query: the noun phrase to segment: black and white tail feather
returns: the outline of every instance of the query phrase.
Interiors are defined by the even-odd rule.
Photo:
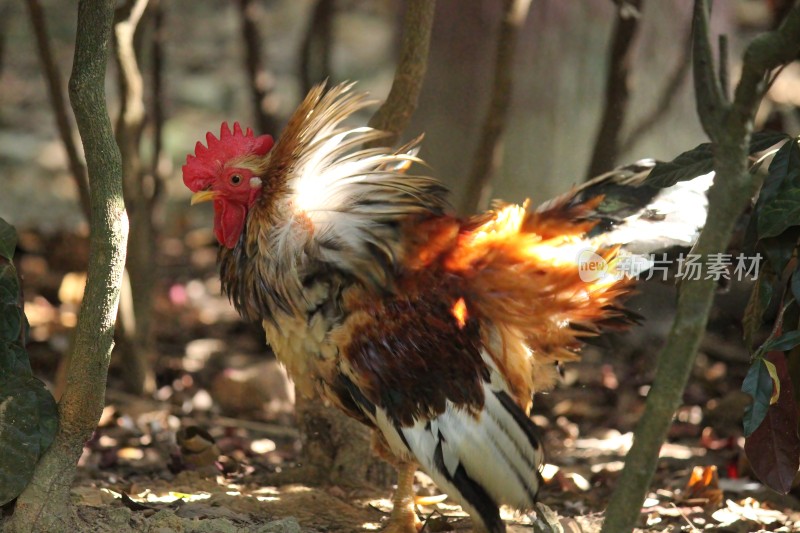
[[[410,427],[402,427],[392,421],[380,407],[374,413],[375,421],[395,455],[417,461],[440,489],[457,500],[465,511],[489,533],[503,533],[507,530],[498,510],[501,504],[519,510],[530,510],[535,506],[542,481],[540,470],[544,462],[544,454],[538,428],[505,391],[484,383],[484,407],[477,415],[448,402],[443,413],[432,419],[418,422]]]
[[[603,196],[603,202],[596,208],[593,218],[599,222],[590,235],[601,245],[619,245],[629,254],[646,254],[674,247],[692,247],[706,221],[708,202],[706,194],[713,182],[714,171],[680,183],[663,188],[648,185],[648,177],[658,162],[653,159],[643,159],[631,164],[622,166],[596,177],[574,190],[567,193],[571,203],[579,204],[597,196]],[[539,209],[545,208],[557,199],[542,205]]]

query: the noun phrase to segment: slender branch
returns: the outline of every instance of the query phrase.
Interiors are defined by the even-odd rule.
[[[710,59],[709,34],[705,0],[695,0],[695,33],[694,64],[696,91],[701,122],[715,145],[715,170],[717,174],[709,194],[709,211],[706,224],[692,253],[705,257],[725,250],[731,238],[737,217],[755,192],[756,181],[747,171],[747,149],[753,118],[763,95],[764,81],[771,70],[794,59],[800,50],[800,6],[796,5],[779,29],[756,38],[745,51],[742,76],[737,86],[733,103],[726,101]],[[677,313],[666,345],[659,355],[656,377],[648,397],[646,407],[634,434],[634,443],[626,459],[626,464],[608,508],[603,532],[631,531],[640,513],[642,504],[656,468],[660,448],[665,439],[675,411],[679,405],[694,362],[696,352],[704,334],[715,291],[714,279],[701,280],[684,280],[679,289]]]
[[[606,172],[615,166],[619,151],[621,133],[627,111],[629,98],[629,78],[633,60],[633,46],[640,22],[643,0],[630,0],[618,8],[613,31],[606,82],[604,107],[587,174],[587,180]],[[630,13],[631,9],[635,9],[636,15]]]
[[[737,122],[743,122],[754,115],[767,85],[765,81],[771,71],[795,60],[798,54],[798,43],[800,39],[800,8],[795,1],[795,5],[777,29],[756,37],[747,48],[744,54],[741,78],[734,94],[735,98],[732,107],[730,120]]]
[[[512,96],[513,82],[513,64],[519,32],[527,16],[530,6],[531,0],[504,0],[503,15],[498,31],[493,87],[470,174],[462,210],[467,214],[487,206],[489,199],[490,184],[502,160],[502,140]]]
[[[722,122],[724,110],[726,103],[725,96],[715,70],[709,35],[709,8],[706,0],[697,0],[694,5],[693,26],[693,72],[698,116],[705,132],[713,139],[710,129],[715,128]]]
[[[635,125],[631,128],[629,132],[620,142],[619,150],[620,154],[627,152],[649,132],[654,128],[670,109],[675,101],[679,90],[689,72],[692,62],[692,35],[690,31],[686,39],[686,44],[678,62],[668,77],[653,109]]]
[[[1,76],[5,66],[6,55],[8,42],[8,33],[7,29],[11,18],[11,5],[9,2],[0,3],[0,74]]]
[[[69,85],[70,97],[84,147],[91,186],[92,224],[87,282],[76,332],[76,337],[67,379],[67,388],[60,404],[63,425],[67,425],[63,415],[74,415],[80,424],[83,435],[88,439],[96,424],[102,410],[108,361],[125,257],[128,223],[121,189],[121,156],[114,139],[107,111],[104,86],[114,0],[81,0],[79,4],[78,23],[74,66]]]
[[[91,435],[96,426],[103,408],[108,366],[113,340],[113,331],[126,252],[127,220],[122,192],[122,173],[120,152],[115,141],[106,105],[105,79],[115,0],[80,0],[78,10],[78,23],[74,63],[69,85],[69,93],[85,152],[91,191],[90,250],[87,282],[67,371],[66,389],[59,403],[60,426],[53,444],[39,461],[30,484],[18,499],[14,515],[6,527],[11,533],[75,531],[69,490],[84,443]]]
[[[153,286],[156,231],[154,225],[151,198],[146,186],[140,147],[145,118],[144,91],[143,81],[137,58],[137,50],[141,45],[141,39],[136,38],[139,32],[141,20],[148,6],[148,0],[128,0],[117,10],[114,28],[117,62],[119,66],[119,84],[122,103],[117,122],[117,141],[122,155],[124,196],[130,217],[130,232],[127,267],[130,283],[124,283],[122,289],[123,302],[129,299],[134,306],[120,306],[118,326],[118,348],[125,371],[125,384],[133,392],[140,393],[152,390],[155,384],[153,372],[149,361]]]
[[[119,82],[121,106],[117,120],[116,136],[121,152],[123,164],[123,182],[126,198],[134,196],[137,188],[134,183],[140,171],[139,142],[145,118],[144,92],[142,75],[139,69],[136,51],[134,44],[134,37],[141,19],[148,4],[148,0],[129,0],[116,10],[114,28],[116,57],[119,68]]]
[[[123,162],[126,158],[125,144],[130,144],[132,140],[138,144],[138,137],[144,122],[145,110],[143,98],[143,81],[138,65],[134,43],[134,36],[140,21],[148,4],[148,0],[128,0],[117,13],[118,22],[113,26],[116,39],[116,54],[120,69],[120,78],[122,102],[118,123],[118,128],[123,130],[117,133],[123,153]]]
[[[251,96],[258,129],[262,133],[276,132],[278,128],[277,120],[269,110],[268,102],[273,90],[273,81],[271,75],[262,67],[261,54],[261,40],[258,29],[257,14],[257,5],[251,0],[239,0],[240,15],[242,32],[242,37],[244,41],[245,55],[244,59],[245,67],[250,83]]]
[[[315,85],[330,77],[331,73],[330,61],[333,36],[332,25],[335,8],[334,0],[318,0],[313,9],[310,23],[303,39],[301,53],[300,76],[304,95]]]
[[[427,61],[435,9],[435,0],[408,0],[404,21],[400,57],[390,92],[386,100],[369,121],[369,126],[390,133],[388,137],[377,142],[377,144],[392,145],[396,143],[402,131],[406,128],[416,108],[427,66]]]
[[[152,58],[151,67],[151,76],[152,80],[151,89],[152,115],[153,130],[152,147],[153,152],[150,171],[153,181],[153,189],[149,207],[153,210],[162,194],[164,186],[164,180],[159,169],[163,145],[164,105],[163,99],[164,89],[164,42],[165,38],[164,29],[164,8],[161,0],[151,0],[153,33],[152,37],[151,54]]]
[[[67,108],[60,70],[54,58],[51,50],[44,12],[39,0],[27,0],[29,15],[36,39],[37,48],[48,88],[48,92],[55,117],[57,128],[66,152],[69,168],[77,189],[81,209],[88,220],[90,216],[90,210],[89,187],[86,175],[86,169],[81,159],[72,134],[72,127],[69,113]]]
[[[723,95],[726,100],[730,100],[730,86],[729,63],[729,49],[727,36],[723,34],[718,36],[718,51],[719,71],[718,76]]]

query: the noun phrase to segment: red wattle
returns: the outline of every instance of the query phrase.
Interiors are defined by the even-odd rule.
[[[238,241],[241,233],[243,229],[246,216],[246,208],[242,205],[228,201],[218,199],[214,201],[214,233],[219,243],[228,248],[232,249]]]

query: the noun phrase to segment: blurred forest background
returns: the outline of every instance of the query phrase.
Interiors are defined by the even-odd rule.
[[[260,327],[243,323],[219,292],[210,205],[188,209],[189,192],[180,179],[180,166],[208,130],[218,134],[221,121],[238,122],[279,137],[281,127],[312,82],[352,80],[381,100],[388,94],[395,71],[405,2],[393,0],[152,0],[127,3],[119,9],[116,59],[112,59],[107,84],[111,113],[125,161],[125,193],[132,225],[128,269],[104,415],[95,438],[86,446],[77,492],[87,506],[105,504],[124,491],[155,510],[165,494],[206,492],[221,498],[230,516],[205,508],[201,515],[240,524],[272,500],[268,490],[255,506],[232,503],[244,484],[267,486],[299,456],[292,385],[265,347]],[[511,72],[514,87],[490,192],[492,198],[541,202],[599,172],[645,157],[668,159],[706,140],[697,120],[689,70],[690,0],[636,1],[641,16],[619,23],[620,0],[534,0],[519,30]],[[30,357],[35,370],[58,397],[63,363],[81,297],[86,263],[88,226],[76,184],[85,181],[71,110],[63,115],[59,131],[48,80],[65,96],[75,37],[75,5],[54,0],[0,1],[0,215],[20,232],[18,266],[24,281],[26,315],[31,323]],[[715,525],[745,532],[756,526],[778,531],[800,521],[796,498],[768,496],[748,478],[741,448],[741,413],[747,401],[739,390],[748,362],[739,324],[748,288],[733,286],[720,299],[672,435],[673,443],[657,482],[663,488],[643,526],[659,530],[671,524]],[[668,284],[648,283],[631,306],[646,317],[645,327],[587,350],[585,361],[567,368],[566,385],[538,402],[536,421],[547,430],[553,468],[548,499],[562,515],[586,516],[601,511],[652,379],[653,359],[669,328],[675,290]],[[453,192],[453,205],[463,212],[475,210],[467,191],[492,91],[503,2],[496,0],[438,0],[427,70],[418,107],[402,138],[426,134],[421,156]],[[356,531],[381,522],[390,491],[353,507],[351,494],[342,489],[306,496],[302,490],[281,497],[297,502],[289,508],[268,507],[272,517],[290,516],[320,531]],[[740,43],[775,25],[788,1],[733,0],[714,3],[712,27],[728,35],[732,58],[741,57]],[[800,69],[795,61],[780,75],[759,112],[757,130],[767,126],[794,134],[799,131]],[[687,494],[687,478],[697,464],[718,466],[727,483],[713,493]],[[619,73],[630,96],[607,90],[609,71]],[[602,123],[618,120],[618,135],[597,138]],[[141,77],[127,70],[135,53]],[[65,150],[65,137],[76,145],[77,155]],[[421,491],[431,485],[420,475]],[[127,504],[128,513],[143,510]]]

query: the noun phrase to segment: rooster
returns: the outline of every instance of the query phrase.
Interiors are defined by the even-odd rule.
[[[605,209],[600,189],[634,190],[653,163],[601,178],[533,210],[529,205],[496,204],[492,210],[465,220],[452,215],[445,188],[433,178],[411,173],[421,139],[397,149],[374,147],[386,134],[366,127],[344,127],[346,118],[376,102],[346,84],[313,88],[290,119],[279,141],[223,123],[219,139],[210,132],[183,166],[184,183],[193,193],[192,203],[214,201],[214,233],[220,245],[219,264],[222,287],[241,316],[263,323],[267,340],[303,395],[317,395],[374,430],[373,447],[397,468],[399,477],[387,532],[416,533],[412,480],[419,466],[470,514],[477,528],[496,533],[506,531],[498,506],[532,509],[542,482],[543,449],[539,432],[529,417],[533,394],[553,387],[558,378],[558,363],[575,359],[583,340],[605,328],[625,325],[631,317],[620,304],[633,282],[611,268],[592,276],[581,275],[578,257],[587,253],[601,265],[613,265],[625,246],[634,244],[629,225],[663,224],[662,216],[641,216],[645,209],[622,214]],[[648,230],[652,248],[692,239],[703,220],[669,225],[668,236]],[[639,204],[658,201],[656,189],[642,188],[633,195]]]

